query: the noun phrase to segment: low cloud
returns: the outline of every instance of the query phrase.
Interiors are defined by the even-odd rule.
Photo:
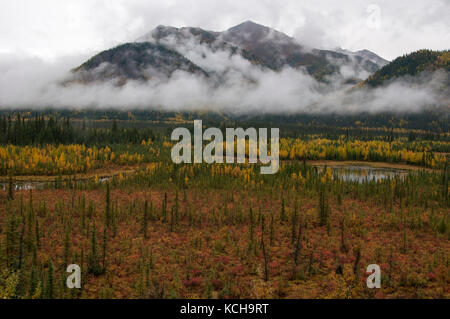
[[[65,82],[73,77],[69,70],[84,61],[87,57],[65,57],[51,63],[32,57],[20,57],[4,54],[0,56],[0,108],[7,109],[31,108],[38,109],[46,107],[75,109],[94,108],[102,109],[109,108],[120,110],[132,109],[175,110],[216,110],[237,114],[315,113],[402,112],[417,112],[429,107],[440,106],[442,102],[436,90],[442,75],[429,75],[430,79],[426,81],[427,85],[416,85],[405,79],[398,80],[385,87],[376,89],[350,90],[351,86],[343,81],[349,71],[343,66],[340,74],[326,84],[317,81],[303,70],[285,68],[278,72],[268,70],[252,64],[238,55],[233,55],[225,50],[212,51],[207,47],[188,44],[184,47],[180,47],[180,52],[199,66],[212,73],[213,77],[207,78],[180,71],[174,72],[170,78],[145,82],[139,81],[128,81],[120,87],[113,81],[93,82],[89,84],[69,83]]]

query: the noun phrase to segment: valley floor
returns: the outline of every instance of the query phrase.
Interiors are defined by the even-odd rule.
[[[426,203],[408,196],[398,199],[393,193],[391,202],[383,193],[383,183],[379,183],[340,188],[338,181],[324,180],[326,173],[301,183],[296,181],[282,182],[287,173],[273,180],[257,181],[257,177],[226,179],[228,186],[218,189],[222,183],[210,175],[212,168],[197,168],[191,173],[192,167],[187,166],[185,175],[178,174],[169,168],[162,168],[160,173],[167,172],[167,177],[160,176],[156,168],[153,179],[135,174],[105,183],[86,185],[78,189],[51,189],[15,192],[13,201],[7,199],[7,192],[0,192],[1,264],[7,266],[0,277],[0,297],[53,298],[450,298],[450,251],[448,209],[430,197]],[[80,265],[82,270],[82,290],[65,289],[65,266],[72,263]],[[382,289],[368,289],[366,285],[368,264],[379,264],[382,271]],[[325,204],[313,188],[313,183],[320,180],[330,187]],[[430,186],[416,185],[425,195],[437,185],[433,173],[422,172],[430,179]],[[321,205],[328,205],[325,220],[320,216]],[[7,289],[6,282],[16,284],[12,292]],[[209,179],[215,185],[207,188]],[[186,186],[178,187],[183,180]]]

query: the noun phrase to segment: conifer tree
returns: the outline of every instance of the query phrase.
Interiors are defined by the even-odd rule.
[[[281,222],[284,222],[286,219],[285,204],[284,197],[282,198],[281,209],[280,218]]]
[[[357,282],[359,278],[359,267],[361,255],[361,251],[360,247],[357,247],[355,250],[355,259],[353,267],[353,271],[355,276],[355,282]]]
[[[328,198],[326,192],[325,186],[322,185],[319,191],[319,210],[318,208],[319,214],[319,222],[321,226],[324,226],[328,224],[328,219],[331,212],[331,210],[328,202]]]
[[[106,271],[106,264],[107,246],[107,242],[108,238],[107,229],[108,228],[104,227],[103,232],[102,250],[102,269],[101,271],[102,273]]]
[[[164,193],[164,199],[162,205],[162,217],[164,222],[166,222],[167,218],[167,193]]]
[[[268,275],[269,277],[268,270],[268,259],[265,245],[264,238],[264,229],[265,225],[264,216],[263,214],[261,217],[261,243],[263,255],[264,265],[264,281],[268,282]]]
[[[106,184],[106,188],[105,207],[105,223],[108,228],[110,227],[111,223],[111,210],[110,191],[110,186],[108,181]]]
[[[30,281],[28,293],[28,297],[31,298],[34,296],[38,288],[38,275],[37,271],[36,266],[33,265],[31,271],[30,277]]]
[[[271,248],[273,244],[274,234],[274,216],[275,215],[271,214],[270,227],[270,242],[269,244]]]
[[[170,221],[170,232],[173,232],[174,230],[174,218],[175,220],[174,213],[174,207],[171,208]]]
[[[249,244],[248,249],[250,253],[253,250],[254,246],[254,220],[253,211],[251,207],[250,206],[249,215],[250,228],[249,231]]]
[[[93,227],[91,235],[91,244],[87,262],[88,262],[88,272],[96,276],[97,276],[103,273],[103,271],[100,265],[99,254],[98,256],[97,248],[96,235],[96,231],[95,220],[93,223]]]
[[[13,200],[14,198],[14,185],[12,175],[9,176],[8,185],[8,200]]]
[[[296,198],[295,203],[294,210],[292,214],[291,223],[291,244],[293,244],[296,239],[297,226],[298,222],[298,213],[297,211],[298,207],[297,200]]]
[[[39,247],[40,245],[40,240],[39,227],[39,223],[37,218],[36,217],[35,224],[35,236],[36,246]]]
[[[15,260],[18,253],[19,239],[19,230],[18,232],[19,218],[14,214],[10,213],[7,218],[6,223],[6,239],[5,237],[6,242],[5,246],[6,260],[6,266],[9,267],[14,266]]]
[[[299,222],[299,223],[296,241],[295,246],[294,254],[294,258],[295,270],[298,265],[298,257],[300,253],[300,251],[302,247],[301,239],[302,235],[302,221]]]
[[[148,202],[146,199],[144,206],[144,211],[142,221],[142,230],[144,238],[145,239],[147,239],[147,233],[148,209]]]
[[[450,168],[447,161],[442,171],[442,183],[441,181],[442,187],[442,194],[444,205],[448,206],[450,205],[449,192],[449,186],[450,172]]]
[[[55,296],[55,287],[54,280],[55,282],[54,273],[54,267],[51,259],[50,259],[48,267],[46,283],[45,287],[44,296],[47,299],[53,299]]]
[[[25,219],[23,219],[23,223],[20,236],[19,245],[19,252],[18,265],[17,269],[19,269],[20,270],[22,268],[23,254],[24,232],[25,234]]]
[[[64,239],[64,252],[63,256],[64,262],[64,267],[67,267],[69,263],[69,259],[71,254],[71,239],[68,226],[66,226],[65,234]]]

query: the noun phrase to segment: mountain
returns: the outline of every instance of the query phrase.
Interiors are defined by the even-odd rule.
[[[328,75],[339,72],[342,66],[353,66],[355,74],[362,71],[372,73],[378,70],[381,66],[364,57],[357,54],[351,55],[329,50],[321,50],[307,47],[302,45],[295,39],[275,30],[250,21],[246,21],[222,33],[220,36],[223,40],[245,49],[254,54],[262,60],[266,66],[274,70],[278,70],[286,66],[297,68],[302,67],[306,68],[307,72],[319,80],[323,80]]]
[[[347,50],[339,48],[338,48],[334,51],[338,52],[351,56],[355,57],[360,57],[372,62],[380,67],[387,65],[390,61],[387,60],[368,50],[361,50],[354,52]]]
[[[165,39],[172,38],[175,40],[175,44],[181,44],[187,40],[195,38],[197,43],[204,44],[213,44],[217,39],[218,33],[204,30],[200,28],[187,27],[179,28],[168,26],[160,25],[147,34],[137,39],[136,42],[160,42]]]
[[[129,43],[121,45],[109,50],[104,51],[96,55],[80,66],[73,70],[78,81],[86,82],[90,82],[98,80],[108,80],[117,79],[119,85],[129,79],[146,81],[156,77],[159,78],[169,78],[174,72],[179,70],[203,76],[209,76],[203,70],[177,52],[160,45],[156,45],[148,42],[142,43]]]
[[[118,79],[119,84],[129,80],[148,80],[161,77],[168,78],[177,70],[210,77],[215,79],[217,83],[228,74],[238,73],[252,81],[258,80],[252,79],[246,63],[257,67],[262,70],[279,71],[285,67],[302,69],[320,81],[329,81],[337,76],[356,84],[381,68],[387,61],[366,50],[350,52],[316,49],[304,46],[295,39],[273,29],[250,21],[246,21],[223,32],[217,32],[191,27],[178,28],[167,26],[159,26],[133,43],[128,43],[100,53],[85,63],[73,70],[77,81],[86,81]]]
[[[259,57],[265,64],[265,66],[275,70],[279,69],[288,63],[289,56],[290,56],[295,52],[300,52],[304,49],[290,37],[273,29],[260,25],[250,21],[248,21],[231,28],[220,34],[220,38],[227,42],[231,43],[237,46],[245,49]]]
[[[163,45],[179,52],[185,56],[191,58],[196,63],[207,69],[211,67],[206,64],[202,63],[208,53],[228,52],[230,56],[239,56],[251,63],[255,65],[262,65],[263,61],[250,52],[237,46],[231,44],[220,39],[220,33],[191,27],[178,28],[160,25],[149,33],[137,39],[136,42],[148,42]],[[195,55],[198,51],[202,54]]]
[[[390,82],[391,81],[401,77],[406,77],[406,80],[418,83],[420,82],[424,82],[428,75],[437,71],[442,71],[447,79],[447,84],[450,70],[450,51],[419,50],[415,52],[399,57],[376,72],[367,79],[361,83],[361,86],[378,87]]]
[[[376,64],[381,67],[389,63],[389,61],[368,50],[364,49],[365,50],[360,50],[355,52],[351,52],[355,55],[360,56]]]

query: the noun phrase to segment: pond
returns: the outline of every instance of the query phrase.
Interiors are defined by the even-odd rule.
[[[33,189],[40,189],[38,190],[44,189],[47,183],[43,182],[36,182],[28,181],[30,182],[25,181],[17,182],[14,183],[14,187],[15,191],[28,190]],[[8,187],[8,183],[3,182],[1,183],[0,184],[0,190],[2,190],[6,191]]]
[[[361,183],[367,180],[373,180],[377,181],[382,180],[389,178],[393,178],[397,176],[403,178],[408,174],[407,170],[392,168],[375,167],[363,165],[330,165],[329,167],[332,169],[334,178],[338,178],[344,181],[358,182]],[[316,166],[319,170],[323,170],[325,166],[324,165]]]
[[[14,184],[14,191],[32,190],[36,190],[34,189],[41,190],[51,188],[55,186],[55,181],[45,181],[47,182],[39,181],[16,181]],[[87,178],[89,179],[71,180],[71,182],[80,183],[86,183],[91,181],[95,178]],[[8,188],[8,182],[0,182],[0,190],[6,191]],[[111,179],[110,175],[105,177],[99,177],[98,180],[101,184]],[[66,180],[64,179],[58,182],[61,183],[66,184]]]

